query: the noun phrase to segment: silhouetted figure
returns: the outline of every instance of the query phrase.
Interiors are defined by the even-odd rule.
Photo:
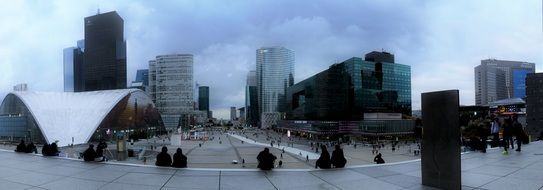
[[[105,159],[104,155],[104,151],[107,147],[107,144],[103,141],[101,141],[98,145],[96,151],[96,157],[101,157]]]
[[[343,168],[345,165],[347,161],[345,157],[344,156],[343,150],[340,147],[340,145],[335,145],[335,149],[332,154],[331,158],[331,162],[334,167],[337,168]]]
[[[274,169],[274,161],[278,158],[272,154],[270,153],[268,148],[266,148],[258,154],[257,158],[258,162],[259,162],[257,167],[263,170],[271,170],[273,167]]]
[[[90,144],[88,148],[84,151],[83,156],[84,161],[95,161],[95,159],[97,156],[97,154],[95,150],[94,149],[94,145],[92,144]]]
[[[493,142],[492,147],[496,147],[499,146],[499,133],[500,127],[499,118],[493,118],[496,116],[492,116],[491,129],[491,134],[493,138]]]
[[[503,136],[504,150],[504,154],[507,154],[508,152],[509,145],[511,145],[512,150],[514,147],[514,142],[512,141],[513,131],[513,124],[512,120],[508,118],[504,120],[503,131]]]
[[[31,142],[27,145],[26,149],[26,153],[33,153],[37,154],[37,149],[33,142]]]
[[[45,156],[49,155],[50,153],[50,145],[46,143],[45,143],[42,148],[42,155]]]
[[[385,162],[383,158],[382,157],[381,153],[379,153],[375,156],[374,161],[376,164],[384,164]]]
[[[184,154],[183,156],[182,149],[180,148],[179,147],[176,151],[173,156],[173,160],[172,167],[181,168],[186,168],[187,166],[187,158]]]
[[[325,145],[322,145],[321,148],[321,154],[319,158],[316,162],[315,168],[327,169],[331,168],[330,154],[329,153]]]
[[[50,146],[50,151],[49,155],[46,156],[58,156],[60,151],[59,152],[58,147],[56,143],[54,141]]]
[[[161,154],[160,152],[157,156],[155,165],[158,166],[171,166],[172,161],[171,157],[167,152],[167,147],[163,146],[162,149]]]
[[[528,139],[525,139],[525,133],[522,124],[521,125],[518,121],[518,117],[515,113],[513,116],[513,132],[516,138],[517,143],[517,147],[516,151],[520,152],[521,150],[521,146],[523,142],[524,141]]]
[[[21,140],[20,144],[18,145],[17,146],[15,150],[15,152],[18,152],[25,153],[27,149],[26,145],[24,141],[25,140]]]

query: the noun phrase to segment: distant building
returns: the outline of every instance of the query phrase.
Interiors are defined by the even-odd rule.
[[[256,71],[250,71],[248,74],[246,83],[245,102],[245,115],[240,115],[240,117],[245,117],[246,124],[254,127],[258,126],[259,116],[258,96],[257,91],[257,80]]]
[[[134,81],[132,81],[130,88],[136,88],[148,93],[149,79],[149,70],[147,69],[140,69],[142,70],[137,70],[137,72],[136,77]]]
[[[22,84],[18,84],[13,87],[13,91],[28,91],[28,85],[25,83],[20,83]]]
[[[123,89],[127,88],[126,63],[126,43],[124,39],[124,20],[114,11],[84,18],[85,31],[84,64],[83,70],[84,82],[84,91],[89,91],[115,89]]]
[[[239,120],[241,124],[245,124],[245,116],[244,118],[245,112],[245,107],[240,108],[238,109],[239,111],[239,117],[238,121]]]
[[[230,120],[233,121],[237,120],[237,115],[236,110],[237,112],[236,107],[231,107],[230,110]]]
[[[76,47],[65,48],[63,51],[63,62],[64,92],[79,92],[83,91],[84,80],[83,76],[84,58],[84,39],[77,42],[78,46]]]
[[[382,58],[365,60],[356,56],[340,63],[332,65],[327,69],[288,88],[286,97],[287,103],[286,119],[280,122],[279,128],[319,135],[329,134],[358,134],[374,136],[398,134],[412,134],[414,127],[414,120],[402,120],[411,114],[411,75],[410,66],[391,62],[376,62],[368,60],[379,60],[394,61],[393,55],[387,52],[382,52],[382,56],[378,55],[378,52],[371,52],[367,57],[390,57],[386,59]]]
[[[194,110],[193,100],[194,102],[193,81],[193,55],[189,54],[172,54],[168,55],[162,55],[156,56],[156,59],[149,61],[149,74],[150,94],[158,109],[162,116],[166,128],[171,129],[175,129],[179,126],[181,115],[187,113],[192,113]]]
[[[277,121],[281,118],[281,112],[285,110],[286,96],[286,89],[294,84],[294,70],[295,58],[294,51],[287,49],[287,48],[275,46],[276,47],[264,47],[256,50],[256,64],[257,68],[256,72],[257,80],[258,102],[261,127],[264,128],[268,128],[277,125]]]
[[[535,64],[533,63],[514,61],[510,61],[491,59],[487,59],[485,60],[481,60],[481,65],[475,67],[474,71],[475,73],[475,83],[476,105],[485,105],[498,100],[514,98],[525,98],[526,94],[526,77],[528,73],[535,73]]]
[[[198,106],[199,110],[207,112],[207,116],[210,116],[211,114],[209,112],[210,111],[209,106],[209,99],[210,97],[209,86],[200,86],[198,90]]]
[[[526,84],[526,113],[527,119],[526,132],[534,138],[543,135],[543,77],[543,73],[534,73],[527,75]]]

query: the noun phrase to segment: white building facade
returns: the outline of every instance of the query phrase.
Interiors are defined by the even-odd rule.
[[[150,94],[158,109],[161,114],[164,124],[167,129],[175,129],[179,126],[180,116],[185,113],[192,112],[194,108],[193,55],[189,54],[171,54],[167,55],[158,55],[155,60],[149,61],[149,78]]]

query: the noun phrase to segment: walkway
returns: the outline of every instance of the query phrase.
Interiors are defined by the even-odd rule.
[[[145,189],[289,189],[433,189],[421,185],[420,170],[420,161],[416,160],[393,164],[382,165],[358,166],[334,170],[290,169],[277,169],[271,172],[264,172],[253,169],[182,169],[160,168],[152,166],[136,166],[128,164],[105,163],[85,163],[80,161],[58,158],[49,158],[28,154],[21,154],[10,151],[0,151],[0,189],[128,189],[132,190]],[[462,176],[464,189],[512,189],[543,190],[543,142],[535,142],[524,147],[521,153],[513,152],[508,155],[502,155],[499,149],[489,150],[487,154],[479,153],[471,153],[462,155]]]
[[[276,148],[280,150],[285,150],[285,152],[292,153],[290,154],[296,155],[304,159],[307,157],[312,160],[318,159],[320,155],[315,153],[303,150],[296,148],[285,146],[277,146],[277,144],[274,144],[274,146],[269,146],[272,144],[259,142],[239,135],[233,134],[228,133],[228,135],[243,141],[250,144],[266,147]]]

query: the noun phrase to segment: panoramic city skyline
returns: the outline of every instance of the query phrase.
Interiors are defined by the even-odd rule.
[[[474,3],[469,1],[451,2],[378,2],[341,5],[331,2],[287,1],[230,3],[226,9],[215,8],[218,1],[192,2],[175,2],[160,4],[148,2],[117,1],[79,2],[64,1],[44,2],[21,1],[7,3],[0,8],[0,26],[4,29],[0,34],[0,96],[2,100],[15,84],[27,83],[30,91],[63,91],[63,48],[74,46],[75,42],[84,38],[83,18],[102,12],[117,11],[125,23],[125,38],[127,42],[127,84],[134,80],[137,69],[147,69],[147,63],[157,55],[177,53],[194,54],[194,80],[200,84],[210,87],[210,107],[216,117],[228,119],[230,106],[243,107],[245,99],[245,84],[247,73],[256,68],[255,50],[262,47],[279,45],[292,50],[296,53],[295,68],[295,84],[327,68],[332,64],[353,57],[360,57],[367,52],[384,50],[394,54],[398,63],[410,65],[412,69],[412,95],[413,109],[420,109],[420,92],[450,89],[460,89],[460,104],[475,105],[473,69],[481,60],[490,58],[536,63],[536,72],[542,71],[542,20],[541,1],[528,1],[521,5],[514,2],[483,1]]]

